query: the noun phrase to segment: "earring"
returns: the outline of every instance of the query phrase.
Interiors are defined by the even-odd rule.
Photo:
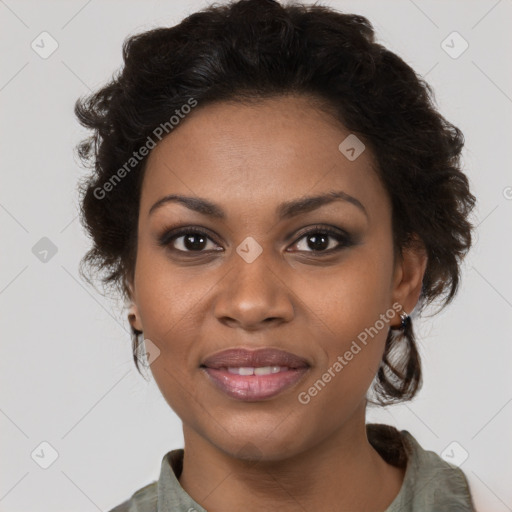
[[[405,329],[410,320],[410,316],[404,311],[403,310],[400,314],[401,323],[400,327],[401,329]]]
[[[410,321],[410,316],[403,310],[399,314],[401,322],[399,326],[391,326],[392,331],[393,330],[405,330]]]

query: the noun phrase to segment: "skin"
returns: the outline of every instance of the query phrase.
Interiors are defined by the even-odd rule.
[[[366,393],[379,366],[389,326],[401,323],[398,314],[305,406],[298,401],[298,393],[308,390],[365,329],[371,326],[397,301],[409,313],[418,302],[426,261],[425,251],[408,249],[400,256],[393,251],[390,200],[375,171],[373,157],[368,147],[355,161],[349,161],[337,148],[350,132],[302,96],[280,96],[247,105],[224,102],[198,107],[149,154],[141,193],[136,267],[131,287],[133,306],[132,324],[161,350],[150,369],[166,401],[182,420],[185,444],[184,465],[179,481],[189,495],[210,512],[278,510],[330,510],[384,511],[398,494],[405,472],[386,463],[368,441],[365,426]],[[306,358],[312,367],[297,385],[270,399],[250,402],[235,401],[214,387],[199,367],[204,357],[233,347],[283,349]],[[347,201],[336,201],[295,217],[280,221],[274,210],[285,201],[340,190],[360,201],[366,212]],[[150,207],[168,193],[207,198],[225,211],[225,220],[211,218],[170,201],[149,214]],[[171,227],[199,226],[211,233],[199,251],[190,250],[183,235],[163,247],[157,241]],[[318,224],[347,231],[356,241],[348,246],[329,235],[329,248],[318,250],[305,233]],[[248,235],[257,241],[263,252],[249,264],[235,250]],[[339,252],[321,253],[340,245]]]

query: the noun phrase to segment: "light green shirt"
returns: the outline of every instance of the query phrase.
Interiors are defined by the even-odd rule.
[[[475,512],[474,506],[466,477],[461,470],[445,461],[434,452],[423,449],[411,434],[405,430],[399,431],[390,426],[378,424],[367,424],[367,433],[369,441],[387,462],[399,466],[406,466],[404,481],[398,494],[385,512]],[[178,479],[181,474],[184,450],[177,449],[169,452],[162,459],[159,479],[138,490],[127,500],[109,512],[208,512],[193,500],[181,486]]]

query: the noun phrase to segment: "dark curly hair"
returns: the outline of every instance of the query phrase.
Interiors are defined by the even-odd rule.
[[[360,138],[373,152],[381,179],[391,199],[394,246],[398,252],[418,239],[424,244],[428,258],[418,310],[438,299],[442,307],[452,300],[458,287],[461,260],[470,247],[472,226],[468,219],[475,202],[466,177],[461,170],[460,157],[464,142],[463,133],[436,111],[431,87],[399,57],[376,42],[372,25],[365,17],[337,12],[326,6],[297,4],[281,5],[275,0],[242,0],[221,5],[214,4],[189,16],[176,26],[155,29],[128,37],[123,44],[124,65],[102,89],[76,101],[75,114],[82,125],[93,130],[93,134],[77,145],[79,158],[94,171],[80,183],[81,220],[94,244],[81,261],[80,274],[91,284],[91,274],[99,271],[103,285],[112,286],[125,298],[130,298],[128,285],[134,274],[140,193],[147,156],[132,160],[158,126],[169,126],[169,117],[194,101],[201,106],[224,100],[244,102],[286,94],[300,94],[317,100],[318,105]],[[411,399],[421,385],[421,367],[411,321],[403,331],[389,332],[382,361],[372,387],[381,405]],[[134,360],[139,372],[138,355],[140,332],[132,328]],[[125,168],[128,161],[133,161],[131,173]]]

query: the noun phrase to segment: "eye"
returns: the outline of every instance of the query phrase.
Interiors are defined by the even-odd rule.
[[[343,231],[328,227],[316,226],[315,227],[302,234],[302,235],[295,244],[299,251],[319,253],[331,253],[340,250],[353,244],[353,243],[349,235]]]
[[[190,227],[182,229],[165,232],[159,239],[159,244],[162,246],[168,247],[172,250],[179,252],[196,252],[200,253],[218,249],[208,247],[208,242],[212,242],[215,247],[217,245],[212,239],[206,231],[200,228],[195,228]]]
[[[173,251],[180,253],[203,253],[222,250],[212,238],[207,230],[197,227],[188,227],[179,229],[166,231],[159,239],[159,245],[166,247]],[[326,253],[332,253],[353,245],[351,237],[345,232],[341,230],[323,226],[315,226],[301,234],[300,238],[294,244],[299,252]]]

